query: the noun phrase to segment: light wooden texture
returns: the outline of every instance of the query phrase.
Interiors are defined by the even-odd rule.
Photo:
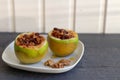
[[[109,33],[120,33],[120,1],[118,0],[109,0],[108,2],[107,13],[106,26],[106,30],[105,28],[106,31],[104,32]]]
[[[75,31],[82,33],[102,33],[104,28],[103,29],[104,13],[105,0],[76,0],[76,20],[75,27]]]
[[[9,32],[13,31],[13,27],[12,18],[12,7],[11,0],[0,0],[0,31],[4,32],[5,31]]]
[[[74,0],[45,0],[45,32],[49,32],[51,30],[55,27],[61,28],[72,29],[73,29],[73,11]],[[71,3],[72,1],[73,3]]]
[[[70,29],[74,30],[79,33],[120,33],[120,1],[118,0],[0,0],[0,32],[34,32],[32,31],[41,32],[47,32],[51,31],[54,27]]]
[[[15,0],[15,18],[16,32],[33,32],[31,31],[43,32],[43,28],[42,21],[43,23],[42,18],[42,11],[43,13],[42,4],[42,0]]]

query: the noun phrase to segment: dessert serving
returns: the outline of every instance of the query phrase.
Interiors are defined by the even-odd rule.
[[[60,56],[61,57],[66,56],[72,54],[77,47],[79,39],[78,38],[78,34],[75,32],[71,30],[68,30],[55,28],[50,32],[48,34],[48,40],[49,46],[51,50],[56,56]]]
[[[15,68],[28,71],[44,73],[62,73],[68,71],[72,69],[78,64],[82,57],[84,53],[84,44],[79,40],[78,35],[77,33],[71,30],[66,29],[54,28],[53,30],[48,33],[48,35],[44,34],[42,35],[36,32],[28,32],[22,33],[17,36],[14,41],[13,41],[7,46],[3,52],[2,56],[2,60],[7,64],[12,67]]]
[[[30,63],[34,63],[38,62],[44,57],[48,50],[48,44],[46,39],[38,33],[30,32],[28,33],[23,33],[17,36],[14,43],[14,47],[15,53],[17,57],[20,61],[22,63],[26,63],[26,64]]]

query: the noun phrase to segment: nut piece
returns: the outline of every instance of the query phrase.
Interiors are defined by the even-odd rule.
[[[61,63],[65,66],[71,65],[70,64],[71,60],[66,59],[62,59],[57,63]]]
[[[55,62],[52,60],[47,60],[44,64],[45,66],[49,66],[52,67]]]
[[[52,68],[64,68],[64,65],[61,63],[56,63],[52,65]]]
[[[48,60],[43,64],[46,66],[48,66],[54,68],[64,68],[64,66],[66,66],[70,65],[70,63],[71,61],[67,59],[62,59],[57,62],[56,63],[52,60]]]

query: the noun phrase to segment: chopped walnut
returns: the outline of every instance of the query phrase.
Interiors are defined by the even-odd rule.
[[[66,66],[70,65],[70,63],[71,61],[67,59],[62,59],[57,62],[56,63],[52,60],[48,60],[43,64],[46,66],[48,66],[52,68],[64,68],[64,66]]]
[[[55,62],[52,60],[48,60],[44,63],[45,66],[49,66],[52,67],[53,66]]]
[[[55,29],[52,31],[52,36],[53,36],[60,39],[69,39],[74,37],[73,31],[68,31],[64,29],[53,28]]]
[[[56,63],[52,65],[52,68],[64,68],[64,65],[61,63]]]
[[[17,44],[23,46],[29,47],[30,46],[36,46],[42,43],[45,39],[45,38],[38,33],[34,33],[34,32],[30,34],[21,34],[20,37],[17,38]]]
[[[66,59],[62,59],[58,62],[61,63],[65,66],[71,65],[70,64],[71,60]]]

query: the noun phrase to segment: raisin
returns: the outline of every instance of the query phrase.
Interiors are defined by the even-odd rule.
[[[54,30],[58,30],[58,28],[54,28]]]
[[[39,33],[35,33],[36,36],[39,36]]]

